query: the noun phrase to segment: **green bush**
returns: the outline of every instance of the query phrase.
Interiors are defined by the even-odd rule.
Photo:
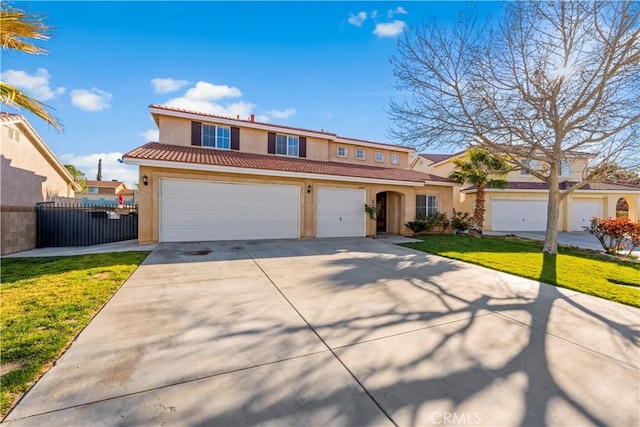
[[[449,227],[451,223],[446,214],[438,212],[434,212],[436,213],[431,213],[426,216],[418,216],[415,221],[410,221],[405,224],[408,228],[412,230],[414,234],[418,234],[424,232],[430,232],[436,228],[436,227],[440,227],[439,231],[442,235]]]
[[[452,227],[455,234],[462,234],[469,230],[471,226],[472,219],[469,213],[463,212],[458,212],[454,210],[454,213],[451,222]]]

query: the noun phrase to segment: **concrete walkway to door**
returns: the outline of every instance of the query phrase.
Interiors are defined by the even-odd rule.
[[[4,420],[9,426],[180,425],[368,426],[373,425],[639,425],[640,310],[627,306],[463,263],[413,251],[378,240],[358,238],[305,240],[160,244],[54,365]]]

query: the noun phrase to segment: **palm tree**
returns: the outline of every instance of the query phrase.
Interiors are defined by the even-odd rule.
[[[34,44],[31,40],[48,40],[50,27],[44,24],[42,17],[10,6],[7,2],[1,2],[0,7],[0,47],[4,50],[10,49],[31,54],[47,54],[47,50]],[[41,118],[58,130],[62,130],[58,120],[47,110],[49,106],[34,98],[27,95],[17,88],[0,80],[0,102],[5,105],[23,108]]]
[[[455,182],[462,184],[466,183],[474,186],[476,190],[476,197],[473,214],[474,228],[478,235],[482,234],[484,221],[485,203],[485,188],[489,187],[494,188],[506,188],[508,183],[505,177],[510,168],[508,164],[504,158],[495,156],[483,149],[475,148],[469,148],[465,158],[459,158],[452,160],[456,166],[454,171],[449,174],[449,178]]]

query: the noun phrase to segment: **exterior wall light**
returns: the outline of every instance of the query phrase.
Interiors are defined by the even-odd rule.
[[[148,177],[145,175],[143,175],[142,180],[143,183],[146,187],[148,184]]]
[[[307,187],[307,193],[311,193],[312,189],[312,185],[310,183]]]

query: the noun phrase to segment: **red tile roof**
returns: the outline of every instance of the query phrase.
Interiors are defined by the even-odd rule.
[[[425,173],[409,170],[334,162],[310,160],[306,159],[272,155],[264,155],[226,150],[221,150],[198,147],[192,147],[155,143],[148,143],[124,155],[122,159],[132,159],[174,162],[187,164],[208,165],[290,172],[374,179],[413,182],[435,181],[445,183],[451,183],[448,179]]]
[[[192,110],[188,110],[179,108],[156,104],[150,104],[149,108],[161,109],[166,111],[198,115],[204,117],[208,117],[236,121],[240,123],[251,124],[257,124],[271,127],[275,129],[282,129],[323,134],[332,139],[337,138],[380,145],[404,149],[414,149],[411,147],[405,146],[359,139],[340,136],[334,133],[321,130],[316,130],[294,127],[251,120],[241,119],[239,117],[232,117],[200,112]]]
[[[626,192],[630,191],[634,192],[635,191],[640,192],[640,187],[629,184],[624,184],[608,182],[604,182],[600,183],[593,183],[587,184],[579,189],[578,191],[582,190],[587,191],[595,190],[620,191]],[[547,191],[549,187],[548,184],[541,182],[509,182],[505,190],[542,190]],[[578,182],[563,181],[559,183],[559,190],[567,190]],[[475,187],[468,187],[462,191],[470,191],[475,190]]]

